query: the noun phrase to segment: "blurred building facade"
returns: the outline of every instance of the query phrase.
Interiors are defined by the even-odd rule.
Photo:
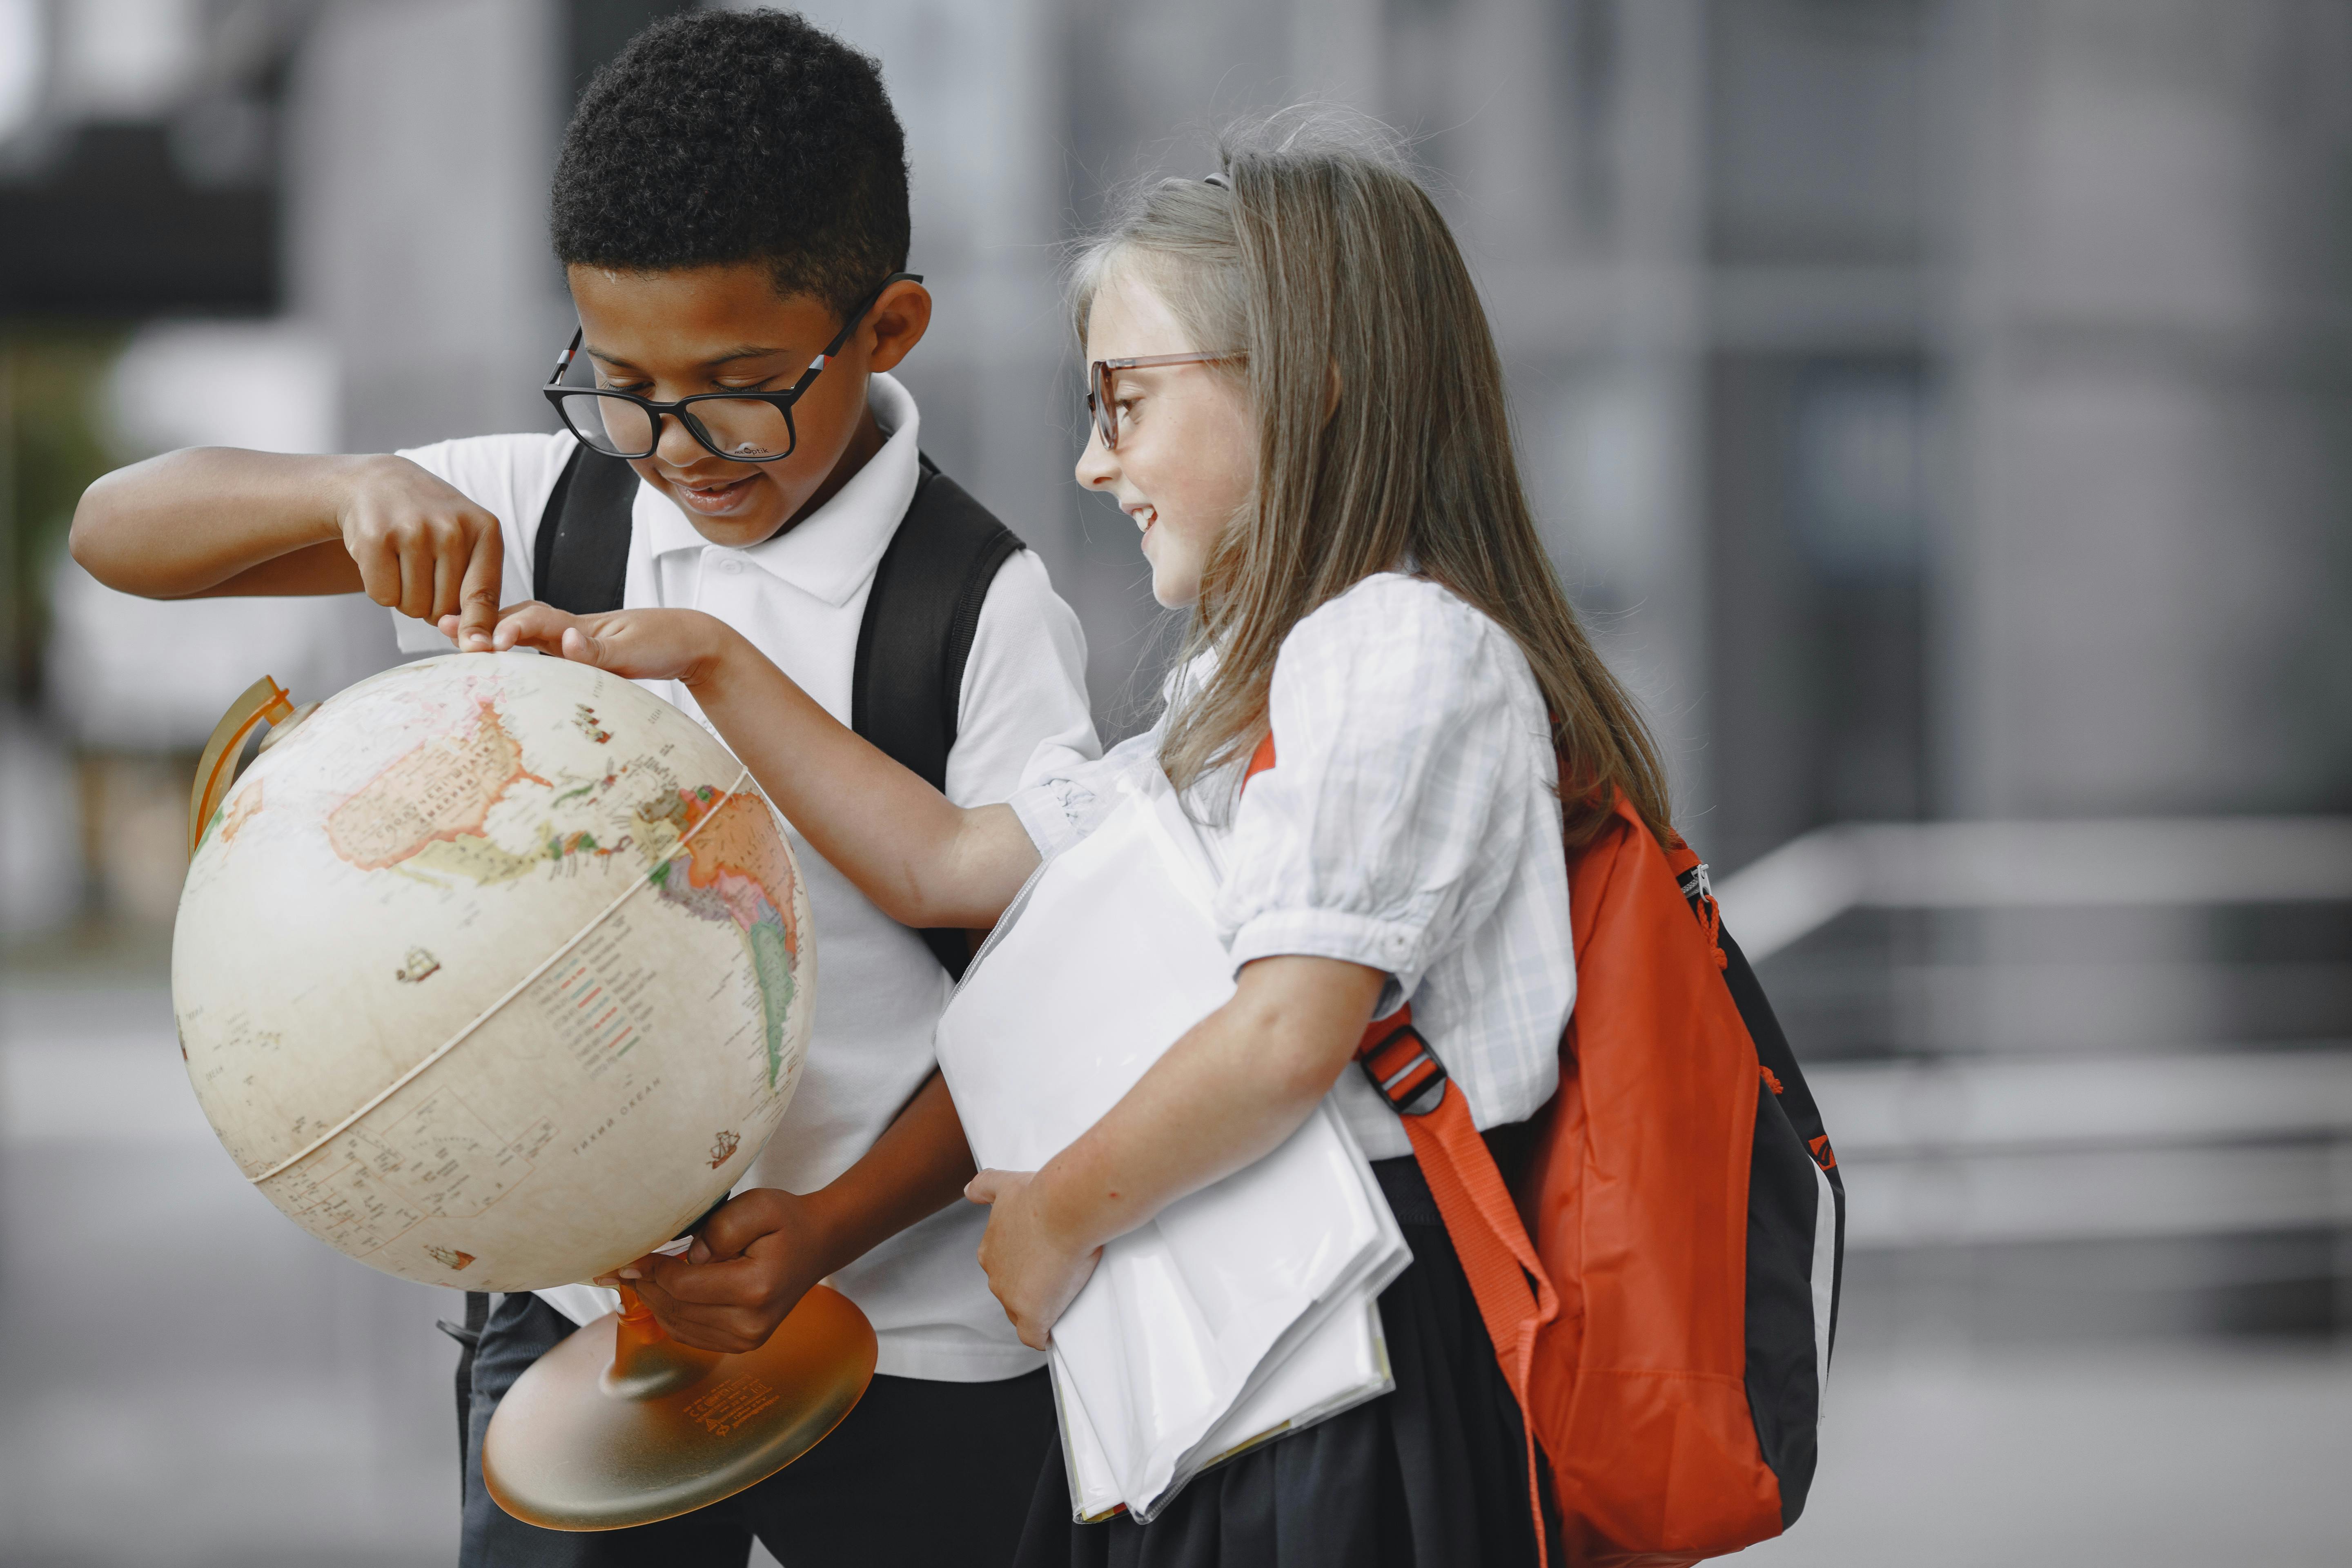
[[[809,12],[882,58],[910,135],[917,257],[940,295],[940,324],[911,366],[936,451],[1045,550],[1097,630],[1099,696],[1145,620],[1128,542],[1067,486],[1076,357],[1055,300],[1056,248],[1134,178],[1206,169],[1223,120],[1310,99],[1363,108],[1410,135],[1479,270],[1512,374],[1523,455],[1563,569],[1650,699],[1691,817],[1732,864],[1832,819],[2341,808],[2352,795],[2351,655],[2331,630],[2347,590],[2343,464],[2347,16],[2293,0],[1297,0],[1142,8],[1110,0],[880,0]],[[7,0],[12,32],[50,62],[13,117],[0,207],[16,218],[1,308],[11,320],[277,310],[326,342],[338,381],[335,439],[361,450],[545,421],[534,387],[569,321],[544,239],[544,184],[563,114],[593,65],[674,0]],[[134,141],[151,180],[127,189],[87,171]],[[89,38],[131,24],[158,38],[126,63]],[[103,248],[119,279],[70,247]]]
[[[1056,291],[1061,248],[1134,179],[1206,173],[1226,120],[1309,100],[1365,110],[1408,135],[1478,275],[1508,370],[1523,468],[1562,575],[1665,742],[1685,830],[1711,859],[1827,1109],[1856,1196],[1848,1325],[1855,1349],[2230,1331],[2338,1336],[2352,1310],[2352,9],[2330,0],[819,0],[807,14],[883,60],[914,163],[915,255],[940,308],[909,365],[929,450],[1042,552],[1085,622],[1106,732],[1136,725],[1166,633],[1124,518],[1076,489],[1078,360]],[[208,653],[131,695],[207,719],[257,670],[321,690],[392,655],[380,611],[345,605],[214,629],[50,586],[72,496],[105,463],[196,438],[371,450],[547,422],[536,388],[572,323],[545,242],[545,184],[564,115],[593,67],[676,0],[0,0],[0,495],[15,691],[5,776],[13,797],[173,796],[168,763],[192,739],[105,684],[121,618]],[[6,880],[57,847],[0,814]],[[169,865],[148,889],[85,869],[119,914],[177,885]],[[301,397],[217,394],[251,374]]]

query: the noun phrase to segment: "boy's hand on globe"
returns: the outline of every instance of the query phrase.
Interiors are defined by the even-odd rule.
[[[463,650],[488,650],[498,616],[503,567],[503,542],[499,520],[449,484],[406,458],[385,456],[367,459],[340,489],[336,512],[344,549],[360,571],[365,590],[373,601],[441,627]]]
[[[704,1226],[685,1258],[647,1255],[620,1271],[672,1338],[698,1348],[733,1354],[759,1348],[810,1289],[839,1265],[829,1256],[828,1233],[809,1199],[776,1188],[747,1190],[726,1205]]]
[[[635,609],[586,616],[574,616],[536,601],[509,606],[499,612],[490,646],[498,651],[525,647],[589,664],[631,679],[677,679],[691,685],[719,654],[728,630],[716,617],[696,611],[670,609]],[[441,629],[456,640],[460,629],[455,616],[444,620]]]

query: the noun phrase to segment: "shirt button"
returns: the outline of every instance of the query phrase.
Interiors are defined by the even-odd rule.
[[[722,574],[729,576],[739,575],[742,570],[741,561],[731,557],[723,559],[719,567]]]

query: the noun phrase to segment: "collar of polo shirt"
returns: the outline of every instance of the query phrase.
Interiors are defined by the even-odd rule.
[[[842,605],[870,578],[913,497],[919,478],[919,415],[912,396],[891,375],[877,373],[869,380],[869,402],[886,436],[884,447],[823,506],[788,531],[760,544],[739,550],[714,545],[703,538],[673,503],[662,499],[648,529],[647,548],[655,562],[679,551],[706,552],[705,571],[722,570],[736,563],[762,571],[831,605]]]

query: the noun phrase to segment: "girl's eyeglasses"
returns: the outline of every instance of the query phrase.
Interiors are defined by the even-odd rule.
[[[663,416],[675,416],[701,447],[730,461],[770,462],[788,458],[796,447],[797,435],[791,409],[840,350],[885,290],[899,280],[922,281],[920,274],[892,274],[852,309],[835,338],[816,356],[793,387],[775,393],[725,393],[693,395],[669,403],[656,403],[624,392],[561,384],[581,345],[583,331],[576,331],[543,392],[574,436],[599,452],[628,459],[650,458],[659,442]]]
[[[1111,380],[1113,374],[1121,370],[1191,363],[1226,363],[1244,357],[1238,353],[1210,353],[1167,354],[1095,361],[1090,363],[1086,404],[1106,451],[1117,449],[1118,416],[1112,397]]]

